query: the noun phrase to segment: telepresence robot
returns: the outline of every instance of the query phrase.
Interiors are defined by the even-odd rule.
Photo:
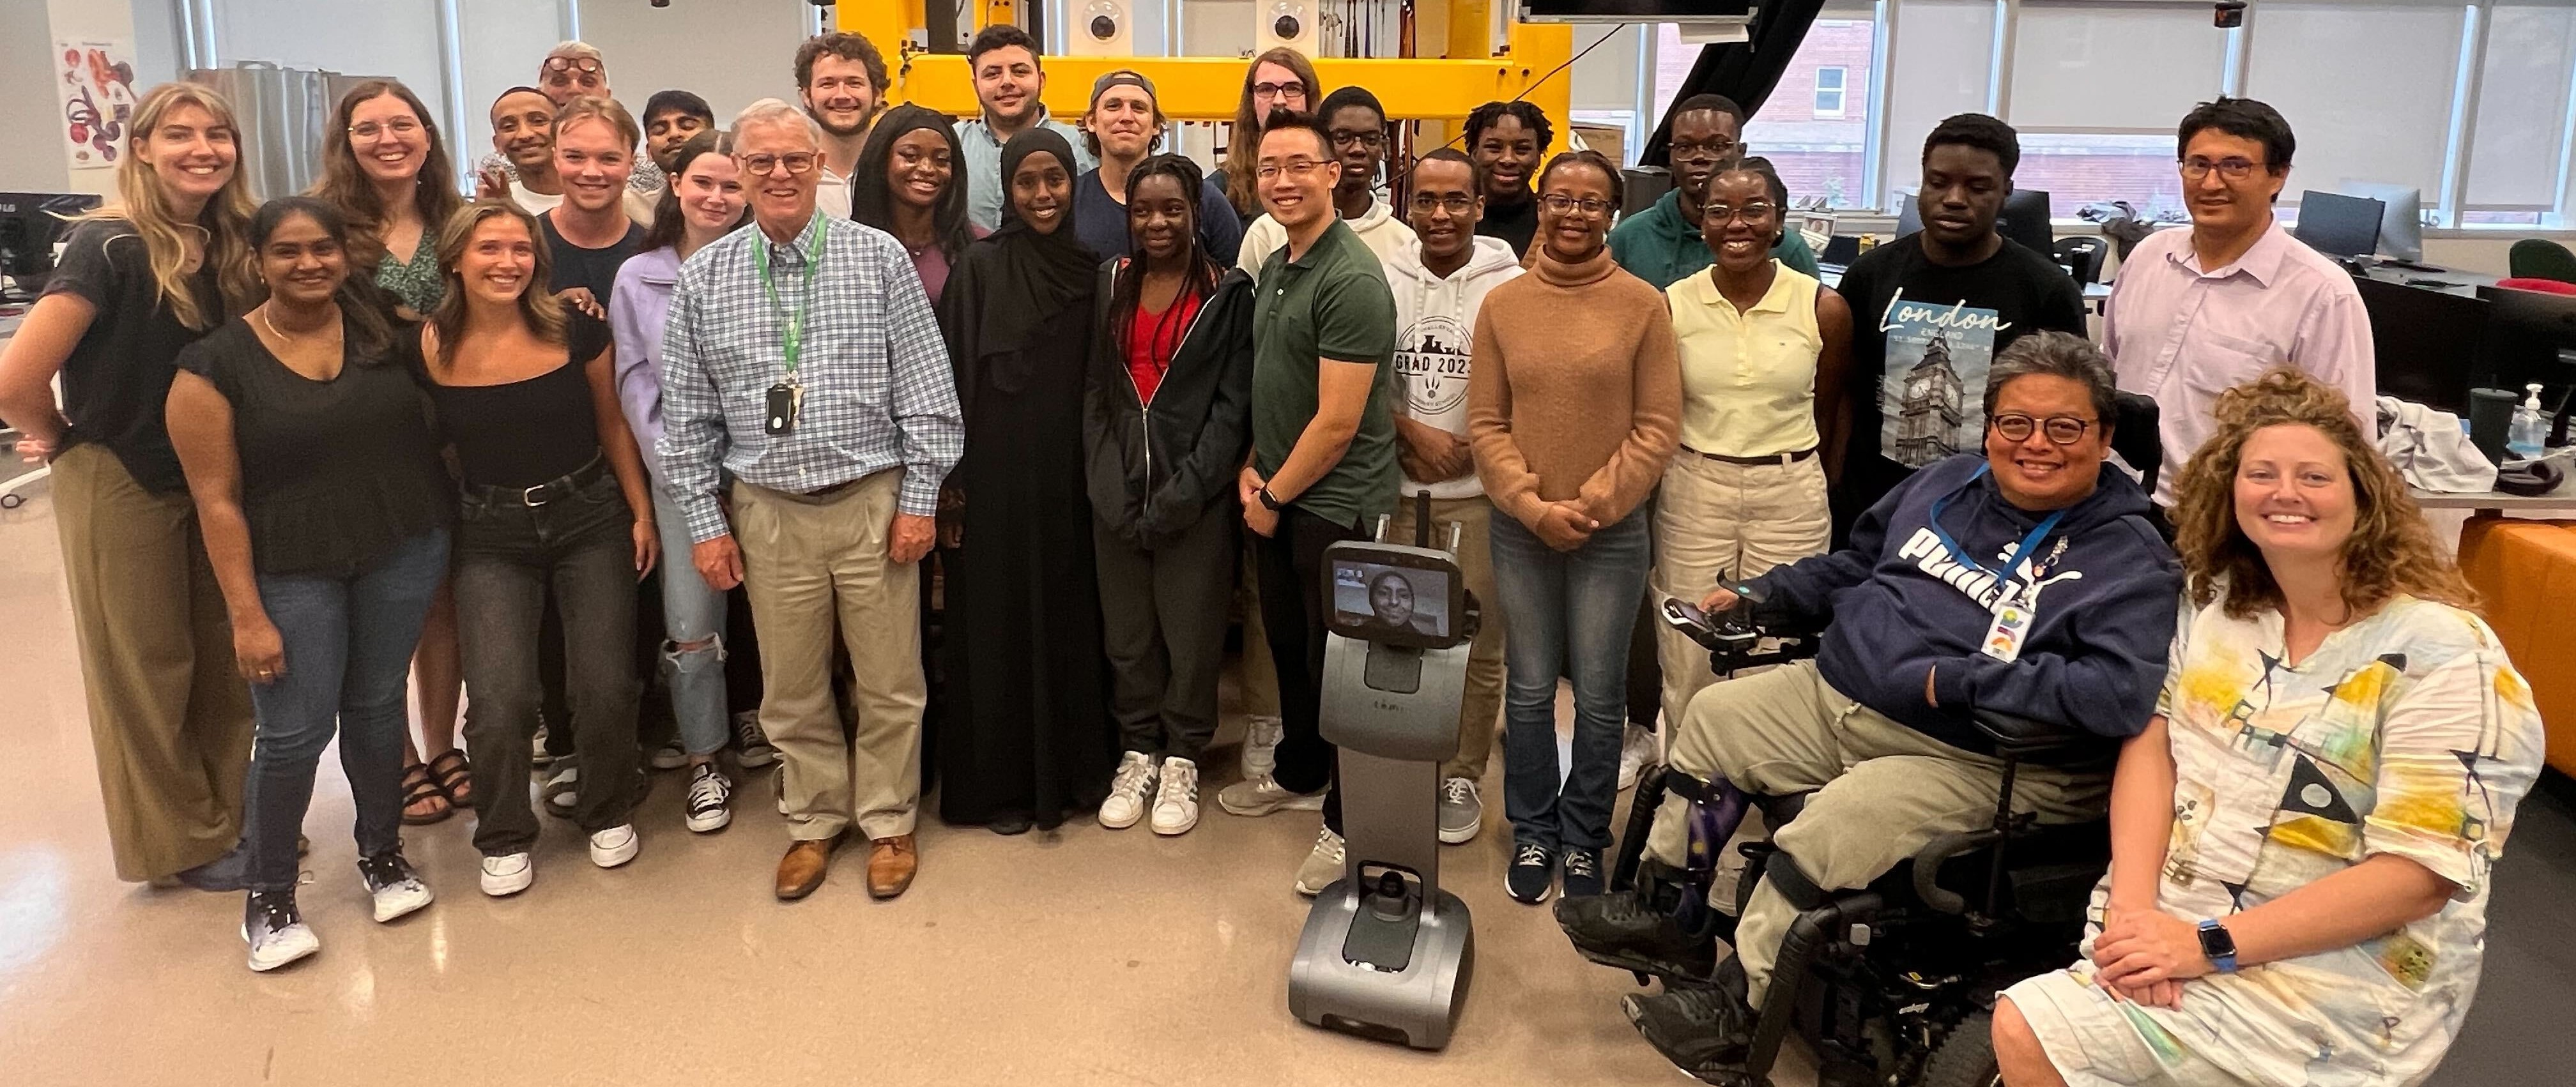
[[[1451,525],[1447,551],[1429,547],[1428,495],[1424,495],[1414,547],[1386,543],[1383,518],[1376,543],[1338,543],[1327,549],[1329,633],[1320,722],[1322,736],[1339,747],[1347,873],[1316,897],[1289,972],[1289,1010],[1304,1022],[1431,1050],[1445,1048],[1468,986],[1473,956],[1471,920],[1464,901],[1440,888],[1436,806],[1439,768],[1457,749],[1457,719],[1478,612],[1454,560],[1459,528]]]

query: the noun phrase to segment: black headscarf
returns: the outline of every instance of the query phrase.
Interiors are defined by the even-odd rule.
[[[1039,153],[1051,154],[1072,178],[1077,163],[1068,140],[1049,128],[1033,127],[1013,137],[1002,150],[999,180],[1005,191],[1002,225],[994,234],[971,245],[965,263],[948,281],[938,311],[958,373],[961,396],[971,402],[978,375],[987,371],[995,386],[1012,391],[1024,386],[1031,354],[1054,338],[1065,312],[1090,306],[1102,260],[1079,240],[1070,186],[1060,222],[1052,233],[1038,233],[1021,218],[1009,196],[1012,177],[1026,158]]]
[[[947,144],[955,173],[933,212],[936,242],[946,260],[954,265],[973,238],[969,225],[967,180],[962,174],[965,158],[950,117],[932,110],[909,103],[893,107],[878,120],[865,144],[852,176],[852,220],[891,233],[893,228],[892,195],[887,176],[895,140],[915,130],[933,130],[940,134]]]

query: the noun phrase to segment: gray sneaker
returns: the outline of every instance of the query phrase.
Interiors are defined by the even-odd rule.
[[[1298,793],[1280,786],[1272,776],[1266,774],[1257,778],[1237,782],[1222,789],[1219,794],[1219,805],[1230,814],[1249,817],[1265,816],[1281,810],[1322,811],[1327,792]]]
[[[1444,844],[1455,845],[1471,841],[1480,831],[1483,813],[1479,788],[1474,781],[1463,777],[1448,777],[1443,782],[1437,810],[1438,838]]]
[[[1314,897],[1346,874],[1346,848],[1342,836],[1326,828],[1320,834],[1315,846],[1299,868],[1294,887],[1301,896]]]

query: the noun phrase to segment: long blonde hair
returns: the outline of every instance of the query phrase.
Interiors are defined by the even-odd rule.
[[[83,218],[122,220],[143,243],[160,300],[183,326],[200,332],[221,323],[226,311],[243,312],[256,305],[263,293],[256,283],[247,237],[256,206],[237,157],[234,173],[207,202],[193,223],[176,220],[156,169],[139,153],[174,109],[194,104],[212,115],[218,125],[232,132],[238,150],[240,129],[235,111],[217,91],[197,84],[173,81],[154,88],[139,101],[130,125],[125,155],[116,168],[117,201]],[[187,233],[193,229],[202,235],[201,267],[215,270],[220,298],[203,300],[192,288],[192,276],[187,270]]]
[[[460,208],[440,228],[436,252],[445,294],[428,321],[437,336],[440,357],[451,353],[462,335],[467,309],[466,290],[459,267],[474,231],[486,221],[498,217],[512,218],[524,226],[534,244],[534,267],[516,303],[522,320],[540,339],[550,343],[567,343],[565,308],[546,287],[551,281],[552,257],[538,220],[512,202],[497,200],[477,200]],[[444,357],[429,359],[434,364],[444,364]]]

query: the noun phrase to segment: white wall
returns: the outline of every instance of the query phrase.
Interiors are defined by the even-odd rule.
[[[683,87],[707,99],[721,123],[760,97],[796,98],[792,62],[796,48],[806,37],[807,3],[692,0],[657,9],[644,0],[584,0],[579,4],[582,39],[599,48],[607,59],[613,89],[627,106],[639,110],[653,92]],[[527,77],[533,78],[543,47],[526,58]]]
[[[68,172],[60,149],[63,139],[56,131],[60,110],[52,87],[52,37],[45,5],[22,0],[0,1],[0,146],[9,149],[0,155],[0,190],[50,192],[63,190]]]

